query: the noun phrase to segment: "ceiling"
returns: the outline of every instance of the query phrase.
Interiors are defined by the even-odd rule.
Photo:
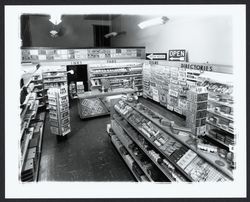
[[[121,16],[119,15],[84,15],[84,19],[87,20],[102,20],[106,21],[113,20],[115,18]]]

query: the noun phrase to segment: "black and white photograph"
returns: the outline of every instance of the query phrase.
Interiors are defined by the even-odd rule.
[[[5,198],[101,198],[194,197],[246,197],[246,62],[246,5],[225,5],[61,5],[5,6]]]

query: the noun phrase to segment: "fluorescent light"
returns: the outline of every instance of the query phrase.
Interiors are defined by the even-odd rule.
[[[144,21],[138,24],[138,26],[142,29],[152,26],[164,24],[167,22],[168,18],[164,16],[162,17],[160,17]]]
[[[55,25],[57,25],[61,23],[61,15],[59,14],[54,14],[50,15],[50,21]]]

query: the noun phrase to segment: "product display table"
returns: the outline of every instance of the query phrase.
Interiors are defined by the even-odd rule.
[[[135,92],[135,90],[131,88],[117,88],[113,90],[106,92],[100,92],[99,90],[89,91],[82,94],[78,94],[77,98],[78,100],[78,110],[80,118],[82,119],[99,116],[105,115],[109,114],[109,105],[105,99],[109,96],[110,96],[133,93]]]

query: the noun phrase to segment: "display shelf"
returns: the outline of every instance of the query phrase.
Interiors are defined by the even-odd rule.
[[[206,123],[220,129],[224,131],[230,133],[228,134],[234,135],[234,132],[231,131],[227,129],[223,128],[222,127],[207,120]]]
[[[30,98],[32,94],[32,92],[30,92],[26,97],[24,102],[23,102],[22,106],[26,105],[27,107],[27,103],[28,103]]]
[[[224,102],[222,102],[209,98],[208,101],[214,103],[221,105],[227,106],[232,108],[233,106],[234,105]]]
[[[67,135],[71,130],[70,123],[70,115],[67,90],[67,85],[65,85],[58,88],[53,88],[49,89],[48,94],[49,107],[52,106],[49,110],[50,124],[50,129],[51,133],[56,135],[63,136]]]
[[[104,74],[112,74],[121,73],[125,73],[129,72],[124,69],[123,71],[113,71],[101,72],[97,72],[91,71],[92,76],[93,75]],[[121,68],[120,67],[120,69],[121,69]]]
[[[86,92],[83,94],[78,95],[79,100],[80,99],[84,99],[97,98],[97,97],[99,98],[115,95],[121,94],[134,93],[135,91],[134,89],[130,88],[124,89],[126,88],[120,88],[118,89],[117,87],[117,89],[107,92],[94,91],[90,91]]]
[[[142,71],[142,69],[132,70],[127,70],[125,69],[121,71],[114,71],[100,72],[93,72],[92,70],[91,74],[93,75],[108,74],[112,74],[110,75],[115,74],[117,74],[130,73]]]
[[[138,182],[142,182],[141,178],[138,176],[137,175],[132,169],[132,168],[127,162],[127,161],[124,156],[120,151],[118,147],[116,142],[115,141],[112,137],[111,135],[111,141],[120,155],[123,159],[125,163],[126,164],[133,175]]]
[[[116,66],[104,66],[104,65],[100,67],[91,67],[91,70],[96,70],[111,69],[120,69],[125,68],[123,69],[128,68],[136,68],[141,67],[141,64],[136,64],[138,65],[130,65],[132,66],[126,65],[122,65],[118,66],[120,65]],[[115,63],[118,64],[120,63]]]
[[[26,159],[28,147],[31,135],[31,132],[34,133],[32,132],[34,131],[29,131],[29,135],[28,136],[25,140],[24,147],[21,157],[21,164],[20,168],[21,166],[21,171],[22,171],[24,164],[24,163]]]
[[[148,173],[145,168],[134,154],[127,146],[122,143],[118,136],[117,137],[126,149],[130,155],[141,169],[143,172],[151,182],[154,181]]]
[[[66,75],[56,75],[58,76],[54,75],[56,76],[43,76],[43,80],[44,79],[57,78],[66,77]]]
[[[93,77],[90,79],[103,79],[108,78],[106,79],[113,78],[118,78],[127,77],[131,77],[142,76],[142,74],[133,74],[131,75],[125,75],[111,76],[97,77]]]
[[[223,118],[228,120],[233,121],[233,118],[230,114],[230,118],[229,116],[226,116],[222,114],[217,113],[210,109],[207,109],[208,112],[215,115]]]
[[[67,82],[67,80],[59,80],[55,81],[48,81],[44,82],[46,81],[42,82],[45,84],[52,83],[58,83]]]
[[[187,180],[191,182],[192,180],[192,178],[183,171],[179,166],[180,165],[178,165],[169,158],[169,156],[168,156],[157,147],[150,139],[151,138],[149,138],[140,130],[138,128],[135,124],[130,121],[131,120],[126,119],[126,117],[118,111],[117,112],[124,118],[125,118],[128,123],[134,127],[137,131],[138,132],[151,144],[154,148],[158,151],[170,162],[184,175],[187,179]]]
[[[43,84],[38,84],[34,85],[34,89],[36,87],[43,86]]]
[[[226,165],[228,165],[228,163],[217,154],[214,154],[204,153],[196,148],[196,146],[188,144],[187,141],[190,140],[190,137],[186,136],[188,137],[177,135],[176,135],[172,132],[170,128],[166,126],[162,126],[159,121],[148,116],[148,115],[129,103],[126,103],[130,106],[135,110],[145,117],[153,123],[172,137],[183,144],[196,153],[203,159],[204,159],[207,161],[216,168],[231,179],[233,180],[233,177],[232,172]],[[218,160],[222,161],[225,165],[226,166],[222,167],[218,166],[215,162],[217,160]],[[157,113],[154,113],[158,116],[164,118],[166,118]]]
[[[151,160],[161,171],[169,180],[173,182],[174,181],[175,181],[170,174],[169,174],[161,167],[159,163],[152,158],[152,157],[148,152],[135,137],[131,135],[131,131],[128,130],[130,129],[134,129],[129,125],[125,126],[121,121],[114,117],[115,120],[118,124],[126,133],[136,144]]]
[[[229,145],[224,142],[223,142],[220,140],[208,134],[205,135],[209,138],[210,138],[215,141],[219,143],[220,144],[221,144],[226,147],[229,148]]]
[[[45,90],[43,89],[39,90],[35,90],[32,92],[36,93],[43,92]]]
[[[224,94],[219,92],[215,92],[210,90],[208,90],[209,94],[215,96],[219,95],[225,97],[234,97],[230,94]]]

